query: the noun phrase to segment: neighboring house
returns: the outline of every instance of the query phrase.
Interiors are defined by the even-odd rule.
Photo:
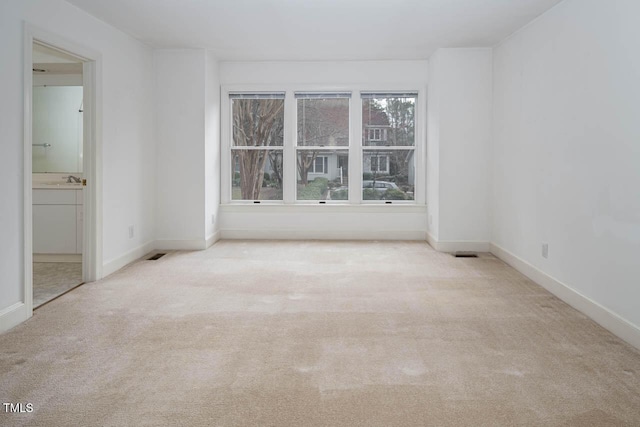
[[[407,151],[393,150],[392,146],[389,142],[394,131],[391,126],[387,114],[383,111],[367,108],[366,104],[363,113],[363,118],[365,123],[363,131],[363,141],[365,146],[373,147],[390,146],[390,151],[365,151],[363,158],[363,173],[367,173],[379,176],[389,175],[400,176],[406,176],[407,184],[414,185],[415,177],[414,150]]]
[[[387,145],[391,128],[388,116],[384,111],[369,108],[369,103],[363,105],[363,121],[364,125],[363,132],[363,139],[364,145],[371,146],[383,146]]]
[[[363,118],[365,122],[363,133],[363,143],[367,146],[386,146],[388,143],[389,132],[391,127],[386,113],[382,111],[372,110],[365,107],[363,113]],[[390,171],[390,158],[388,153],[375,152],[374,154],[365,152],[364,157],[363,172],[366,173],[389,175]]]
[[[341,179],[342,184],[347,184],[348,158],[348,153],[339,153],[332,151],[319,151],[316,157],[308,172],[308,181],[312,181],[314,179],[319,177],[331,180]]]
[[[409,185],[413,185],[415,181],[414,151],[393,150],[391,146],[389,151],[367,151],[365,147],[376,147],[387,146],[393,131],[387,115],[384,111],[370,109],[365,106],[362,111],[365,124],[363,128],[363,144],[365,148],[363,159],[363,173],[379,176],[406,176],[406,181]],[[321,139],[316,138],[313,145],[318,147],[315,158],[308,171],[307,180],[312,181],[316,178],[325,178],[332,181],[339,180],[344,184],[348,184],[348,153],[344,150],[333,150],[326,147],[347,147],[349,139],[348,134],[337,131]],[[341,121],[348,116],[348,111],[342,111],[343,106],[337,105],[322,117],[324,126],[330,126],[333,120],[336,129],[349,128]],[[264,169],[264,173],[273,174],[273,167],[268,161]],[[302,179],[298,170],[298,180]],[[240,171],[237,164],[235,171]]]
[[[415,183],[415,165],[414,158],[415,150],[409,151],[400,151],[378,152],[371,154],[365,153],[364,158],[363,172],[379,175],[402,175],[407,177],[407,182],[412,185]],[[392,162],[396,166],[398,170],[392,170],[391,166]]]
[[[311,181],[318,177],[330,180],[339,180],[342,184],[347,184],[349,132],[349,103],[343,98],[325,99],[320,102],[313,100],[306,104],[299,104],[298,116],[303,118],[298,127],[298,140],[301,147],[315,147],[313,152],[301,150],[297,150],[297,156],[306,155],[315,157],[307,172],[307,180]],[[300,172],[298,168],[298,179],[301,180]],[[305,111],[299,109],[304,105]]]

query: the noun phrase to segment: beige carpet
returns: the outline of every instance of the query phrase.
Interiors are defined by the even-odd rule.
[[[33,304],[36,308],[45,303],[62,294],[72,288],[82,283],[82,263],[55,263],[33,262]]]
[[[33,403],[34,413],[0,415],[0,425],[208,426],[483,426],[506,425],[591,426],[640,425],[640,353],[489,254],[476,259],[456,259],[417,242],[262,242],[222,241],[207,251],[171,253],[158,261],[140,261],[102,281],[85,285],[40,308],[30,321],[0,336],[0,401]]]

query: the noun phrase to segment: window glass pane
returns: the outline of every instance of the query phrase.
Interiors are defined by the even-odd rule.
[[[364,97],[362,110],[363,118],[363,145],[368,146],[415,146],[415,110],[416,96],[402,95],[403,96],[381,95],[370,97]]]
[[[414,200],[415,170],[415,162],[414,158],[415,150],[412,149],[408,150],[386,150],[382,151],[364,150],[363,155],[363,200]]]
[[[298,129],[297,142],[298,146],[349,146],[349,98],[297,98],[297,131]]]
[[[297,200],[348,200],[348,150],[323,151],[297,150]]]
[[[272,150],[262,149],[254,150],[232,149],[232,200],[283,200],[282,183],[282,150]]]
[[[233,146],[283,146],[284,110],[284,99],[238,99],[232,98],[233,136]]]

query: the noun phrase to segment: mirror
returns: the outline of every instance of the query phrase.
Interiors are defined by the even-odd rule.
[[[33,172],[61,172],[78,173],[82,172],[82,149],[83,131],[82,108],[83,90],[82,86],[44,86],[33,88],[33,146],[32,150],[33,162]]]
[[[33,72],[32,159],[33,173],[82,173],[83,131],[83,100],[82,63],[76,59],[56,50],[34,43],[33,56]]]

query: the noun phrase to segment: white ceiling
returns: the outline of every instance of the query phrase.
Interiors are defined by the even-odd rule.
[[[562,0],[108,0],[67,0],[80,8],[152,46],[160,48],[175,48],[194,47],[211,49],[220,60],[352,60],[427,59],[438,47],[485,47],[494,45]]]

